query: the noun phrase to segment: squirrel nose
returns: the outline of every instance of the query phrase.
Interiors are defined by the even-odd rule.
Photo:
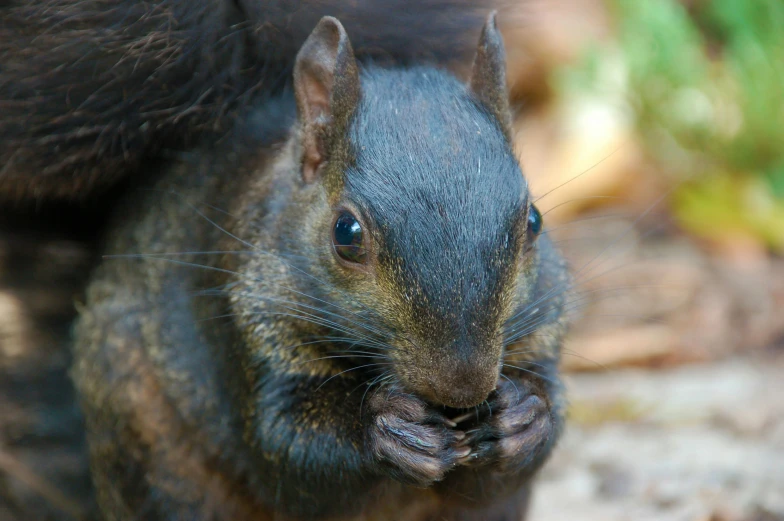
[[[472,407],[483,402],[496,387],[498,378],[498,370],[496,366],[486,367],[476,364],[461,362],[456,364],[452,361],[451,367],[444,368],[445,370],[428,376],[428,382],[432,392],[431,398],[438,403],[455,408],[461,408]]]

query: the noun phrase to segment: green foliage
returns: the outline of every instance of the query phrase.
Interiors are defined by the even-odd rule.
[[[603,88],[602,71],[608,63],[616,63],[623,72],[622,88],[614,92],[627,103],[645,147],[665,171],[684,182],[674,197],[675,213],[685,227],[702,235],[715,236],[727,222],[735,223],[732,228],[756,237],[778,251],[784,251],[784,2],[780,0],[702,0],[690,10],[675,0],[609,0],[616,22],[616,46],[595,49],[582,65],[564,75],[566,88]]]

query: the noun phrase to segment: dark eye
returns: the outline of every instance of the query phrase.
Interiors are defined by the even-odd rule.
[[[540,212],[534,205],[531,205],[528,214],[527,234],[529,243],[532,243],[538,236],[542,230],[543,222],[542,214]]]
[[[336,253],[344,260],[355,263],[364,263],[366,259],[366,251],[363,244],[363,233],[361,225],[355,217],[349,212],[342,212],[339,216],[335,223],[333,231],[333,243]]]

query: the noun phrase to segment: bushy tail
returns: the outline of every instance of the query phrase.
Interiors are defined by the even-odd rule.
[[[210,132],[220,133],[231,125],[231,118],[244,104],[284,88],[297,50],[321,16],[329,14],[343,21],[359,57],[402,63],[429,61],[445,64],[469,63],[481,25],[494,0],[121,0],[0,0],[0,200],[86,196],[138,171],[143,161],[161,147],[184,147]]]

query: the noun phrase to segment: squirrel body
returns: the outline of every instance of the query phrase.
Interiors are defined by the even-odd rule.
[[[288,66],[282,58],[278,71],[293,67],[290,84],[232,108],[230,122],[199,110],[180,112],[181,120],[147,115],[139,128],[185,150],[152,161],[148,154],[162,144],[129,140],[125,154],[71,134],[49,172],[34,172],[36,141],[30,139],[0,180],[0,191],[15,197],[74,197],[63,176],[72,175],[75,187],[96,191],[129,176],[137,177],[106,226],[105,257],[92,276],[75,330],[73,377],[85,418],[93,480],[102,519],[195,520],[510,520],[524,517],[532,479],[549,454],[563,427],[563,400],[557,367],[566,326],[564,309],[570,281],[563,261],[541,230],[541,222],[513,152],[502,41],[492,14],[484,24],[468,84],[431,65],[361,65],[340,21],[323,17]],[[190,118],[227,125],[225,132],[200,131],[178,138],[171,128]],[[106,134],[122,141],[124,134],[101,124]],[[215,95],[208,87],[193,107]],[[102,172],[121,164],[115,178]]]
[[[387,71],[370,67],[358,76],[362,95],[350,119],[331,113],[340,135],[314,147],[329,158],[315,168],[314,180],[303,174],[308,139],[307,120],[295,123],[291,99],[262,106],[228,143],[169,168],[145,197],[134,197],[120,214],[106,253],[143,257],[105,260],[94,278],[78,329],[75,380],[84,401],[100,503],[108,519],[126,519],[141,512],[143,518],[250,519],[265,511],[270,519],[493,519],[486,509],[501,510],[498,520],[521,517],[529,478],[546,455],[560,428],[562,415],[556,366],[562,319],[564,265],[544,238],[525,254],[526,232],[518,227],[527,209],[527,191],[500,122],[458,81],[429,67]],[[488,417],[473,427],[474,451],[486,460],[474,468],[465,458],[459,427],[449,426],[448,407],[457,414],[484,402],[513,409],[515,394],[523,400],[530,428],[507,457],[496,446],[505,439]],[[521,306],[540,300],[536,329],[554,336],[520,340],[541,378],[524,378],[525,370],[507,369],[507,396],[496,392],[502,355],[496,335]],[[348,207],[372,230],[372,267],[344,268],[333,252],[329,238],[335,212]],[[271,120],[294,123],[288,139],[266,127]],[[127,491],[129,474],[141,478]]]

